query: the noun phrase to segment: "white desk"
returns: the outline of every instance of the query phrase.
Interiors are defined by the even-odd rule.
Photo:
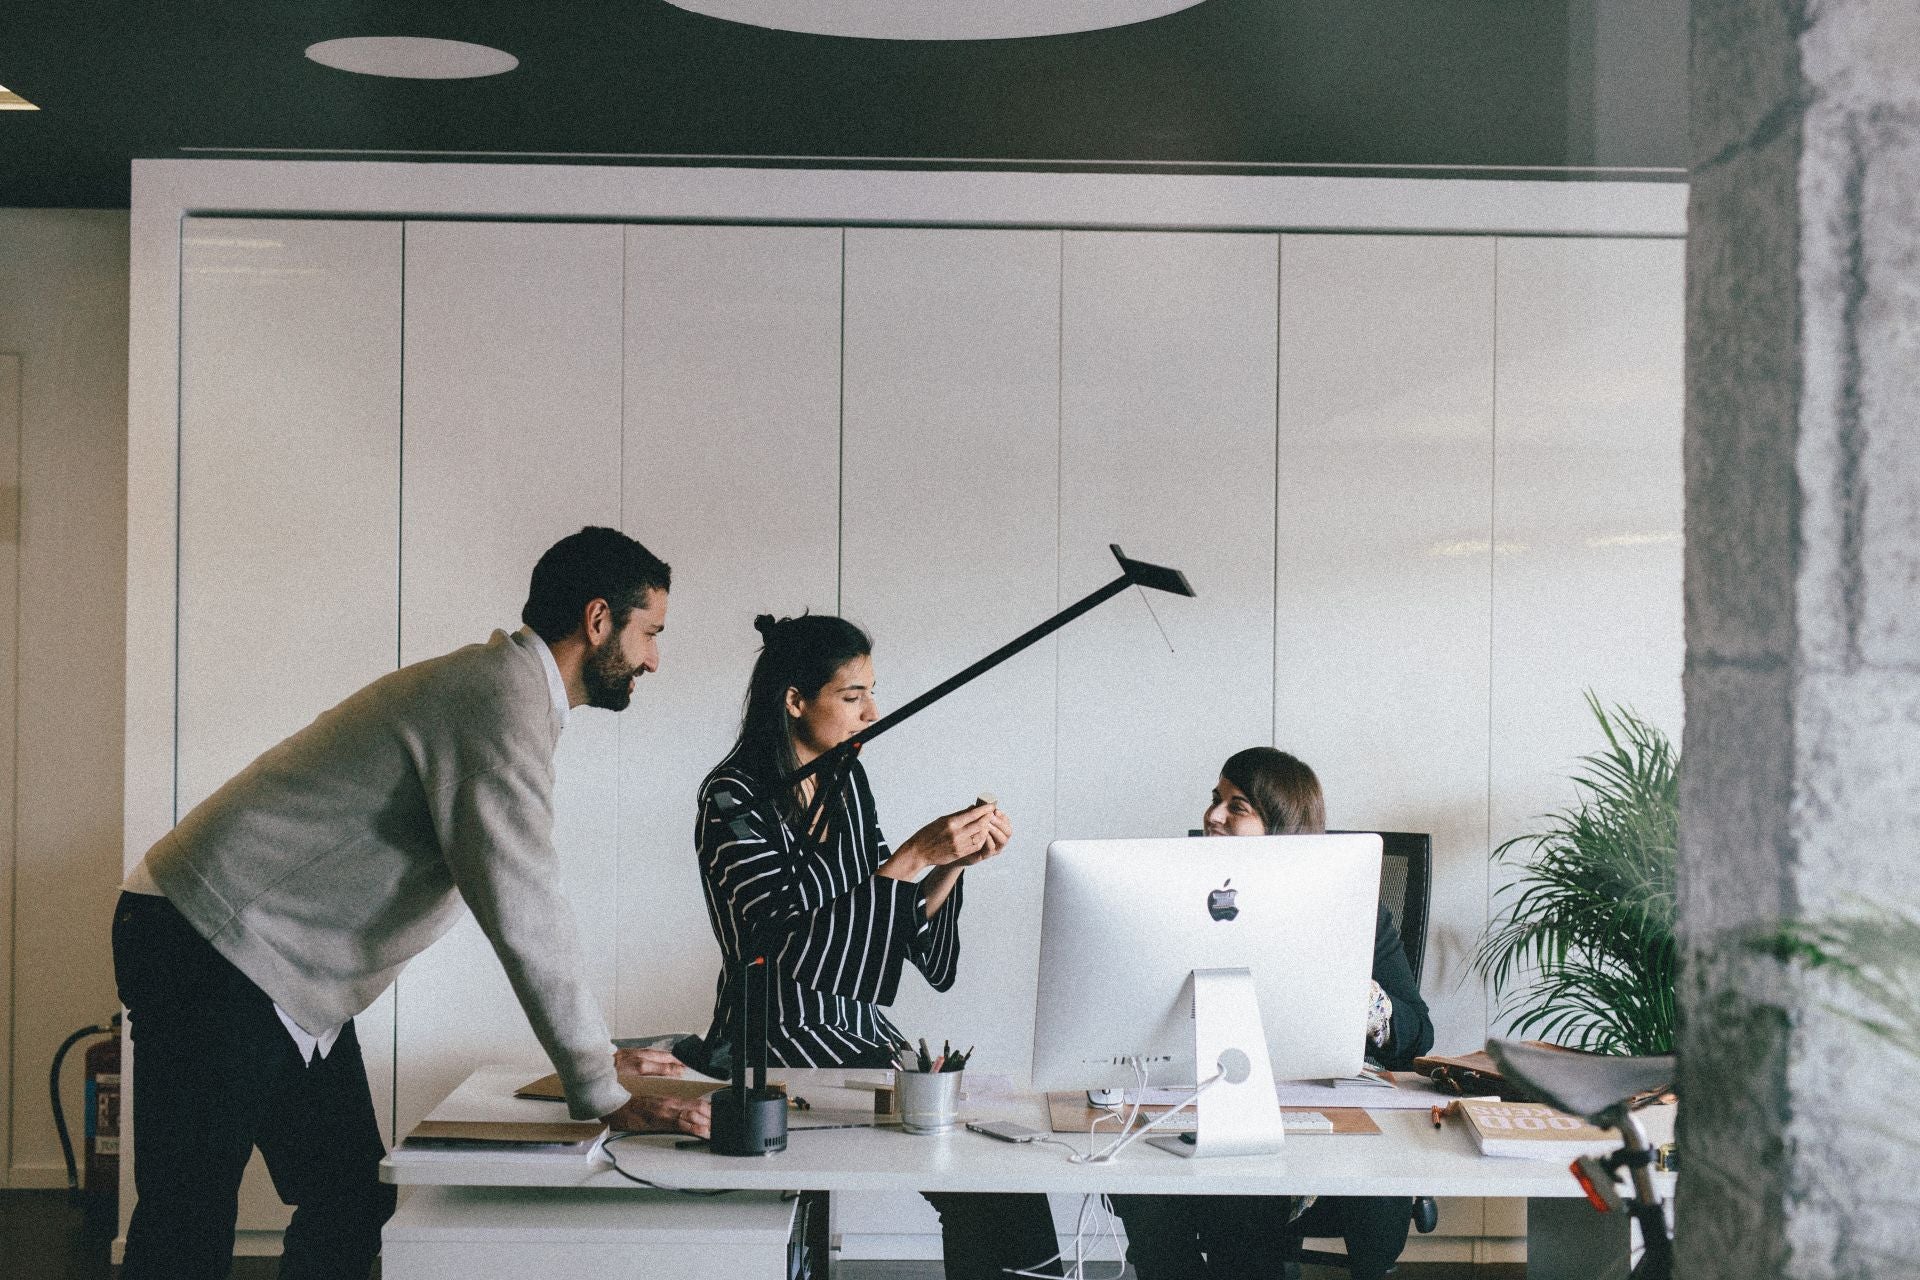
[[[1557,1161],[1483,1158],[1457,1121],[1435,1130],[1425,1110],[1373,1112],[1380,1135],[1290,1135],[1281,1155],[1186,1160],[1138,1143],[1109,1165],[1073,1165],[1057,1146],[1005,1144],[961,1129],[943,1136],[913,1136],[894,1128],[793,1132],[787,1151],[766,1157],[721,1157],[702,1150],[678,1150],[672,1136],[629,1137],[615,1148],[622,1166],[637,1176],[674,1188],[826,1191],[899,1190],[1089,1193],[1523,1197],[1529,1199],[1529,1277],[1606,1276],[1612,1263],[1626,1275],[1627,1221],[1591,1211],[1564,1165]],[[629,1186],[604,1159],[400,1150],[383,1163],[383,1178],[401,1185],[612,1188]],[[435,1119],[556,1119],[564,1114],[560,1104],[515,1100],[510,1093],[536,1075],[524,1068],[488,1067],[477,1072],[432,1113]],[[871,1095],[834,1087],[847,1072],[782,1071],[791,1091],[822,1107],[870,1108]],[[1043,1130],[1048,1126],[1041,1097],[970,1101],[962,1109],[970,1118],[1003,1118]],[[1654,1108],[1642,1116],[1655,1142],[1671,1136],[1672,1112]],[[1086,1138],[1059,1135],[1083,1147]]]

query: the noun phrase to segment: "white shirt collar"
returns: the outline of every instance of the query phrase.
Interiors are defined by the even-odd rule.
[[[570,721],[571,704],[565,684],[551,651],[545,640],[529,627],[522,627],[519,632],[532,640],[543,665],[554,706],[564,723]]]

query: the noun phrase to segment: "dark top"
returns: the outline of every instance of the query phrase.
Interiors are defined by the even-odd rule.
[[[1403,1070],[1411,1066],[1413,1059],[1429,1051],[1434,1041],[1434,1031],[1427,1006],[1421,997],[1406,956],[1393,914],[1385,904],[1378,907],[1372,978],[1385,991],[1392,1003],[1390,1034],[1385,1046],[1368,1046],[1369,1055],[1390,1069]]]
[[[831,813],[825,838],[806,848],[775,810],[765,784],[740,766],[737,751],[715,768],[701,785],[696,834],[699,864],[710,922],[724,957],[706,1052],[717,1057],[736,1043],[735,971],[742,949],[755,934],[774,957],[768,1062],[784,1067],[879,1065],[903,1037],[879,1009],[895,1000],[904,961],[912,961],[936,991],[948,990],[955,980],[960,947],[958,927],[964,882],[955,884],[941,910],[928,920],[918,885],[874,874],[891,853],[879,826],[865,771],[857,762]]]

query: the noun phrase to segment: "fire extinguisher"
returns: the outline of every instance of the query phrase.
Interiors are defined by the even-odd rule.
[[[70,1034],[56,1051],[49,1079],[52,1113],[66,1163],[70,1198],[79,1203],[82,1184],[61,1101],[60,1072],[66,1055],[75,1043],[90,1036],[103,1036],[85,1053],[85,1111],[84,1129],[85,1189],[88,1199],[100,1203],[117,1197],[121,1106],[120,1041],[121,1014],[115,1013],[108,1024],[87,1027]]]

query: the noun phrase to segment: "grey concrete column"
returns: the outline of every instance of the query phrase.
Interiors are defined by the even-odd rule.
[[[1830,1009],[1833,996],[1739,947],[1741,931],[1875,901],[1920,904],[1920,0],[1694,1],[1686,455],[1686,725],[1682,804],[1682,1179],[1677,1218],[1683,1277],[1920,1277],[1920,1064],[1907,1063]]]

